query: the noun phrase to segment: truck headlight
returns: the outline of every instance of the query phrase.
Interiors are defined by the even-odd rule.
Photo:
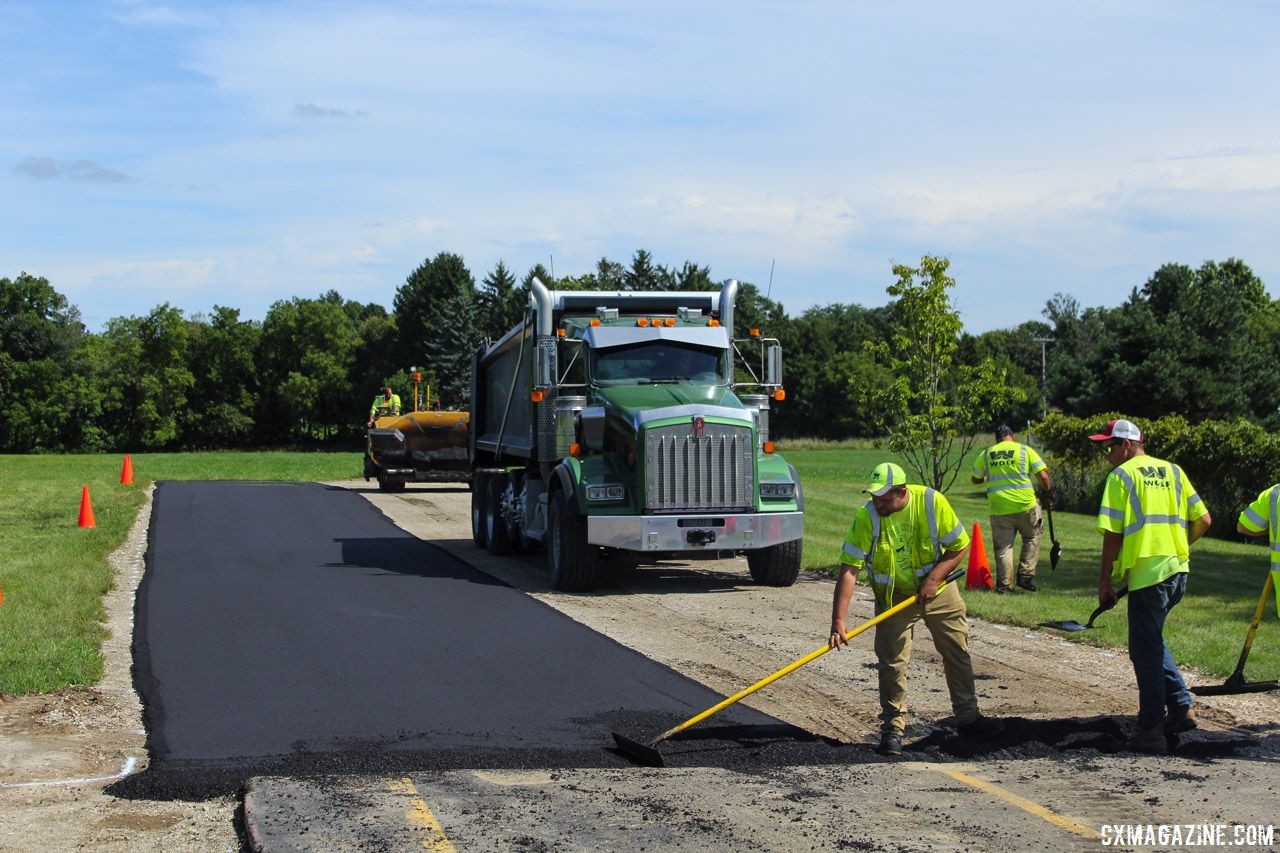
[[[795,496],[796,484],[790,481],[784,482],[762,482],[760,488],[762,498],[781,500],[794,499]]]
[[[590,485],[586,486],[586,497],[588,501],[598,502],[605,501],[622,501],[625,497],[625,487],[620,484],[602,484],[600,485]]]

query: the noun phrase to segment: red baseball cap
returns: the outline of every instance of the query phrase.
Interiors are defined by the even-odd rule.
[[[1101,433],[1088,436],[1093,441],[1103,441],[1111,439],[1122,439],[1142,442],[1141,432],[1135,424],[1125,419],[1116,419],[1111,421],[1106,425]]]

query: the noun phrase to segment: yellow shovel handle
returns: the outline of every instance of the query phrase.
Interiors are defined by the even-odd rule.
[[[829,644],[821,647],[715,705],[666,731],[652,741],[650,745],[658,743],[696,724],[822,656],[832,649]],[[912,596],[844,634],[847,642],[872,627],[909,607],[918,600],[918,596]],[[939,592],[950,582],[957,579],[964,569],[957,569],[938,586]]]

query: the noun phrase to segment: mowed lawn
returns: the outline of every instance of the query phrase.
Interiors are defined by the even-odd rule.
[[[102,675],[102,597],[112,581],[106,558],[124,540],[136,518],[147,481],[219,479],[314,481],[361,476],[359,452],[133,454],[134,485],[119,484],[123,455],[0,456],[0,475],[10,487],[0,494],[0,594],[0,693],[27,694],[95,683]],[[1234,667],[1267,570],[1266,549],[1250,543],[1203,540],[1195,546],[1189,595],[1175,610],[1166,633],[1178,662],[1224,678]],[[965,593],[973,616],[1028,628],[1042,621],[1072,619],[1084,622],[1094,608],[1101,538],[1088,515],[1055,512],[1055,527],[1064,554],[1056,572],[1049,569],[1047,535],[1035,594],[1004,596],[974,591]],[[872,466],[892,456],[869,446],[798,444],[780,450],[800,471],[806,499],[805,567],[833,571],[853,511],[867,499],[862,490]],[[1252,681],[1280,677],[1280,631],[1273,602],[1269,604],[1245,673]],[[989,560],[991,545],[984,492],[969,483],[967,469],[948,493],[967,530],[981,521]],[[1125,600],[1115,610],[1098,618],[1095,630],[1060,636],[1078,642],[1122,647],[1126,641]],[[91,530],[77,527],[81,488],[89,485],[97,527]]]

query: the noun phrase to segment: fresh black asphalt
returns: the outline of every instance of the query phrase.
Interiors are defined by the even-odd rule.
[[[235,789],[251,775],[512,767],[610,767],[628,763],[613,747],[612,730],[643,741],[719,701],[723,697],[578,623],[399,529],[357,493],[324,485],[240,482],[164,482],[157,489],[135,625],[135,681],[144,702],[151,767],[116,787],[122,796],[201,796]],[[669,764],[737,767],[856,760],[849,752],[739,704],[661,746]]]

